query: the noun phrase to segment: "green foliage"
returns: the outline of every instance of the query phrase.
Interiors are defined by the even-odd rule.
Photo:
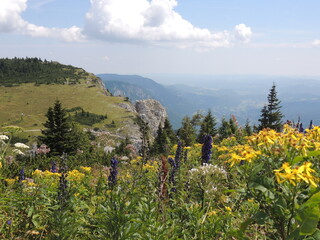
[[[70,116],[71,120],[78,123],[82,125],[92,126],[97,123],[99,123],[107,119],[107,116],[84,111],[84,109],[80,107],[76,107],[71,109],[65,111],[69,112],[74,114]]]
[[[201,122],[200,126],[200,130],[198,135],[197,140],[199,143],[203,143],[204,141],[204,137],[207,135],[211,135],[213,138],[217,133],[216,124],[216,120],[214,116],[212,114],[210,110],[209,110],[207,114]]]
[[[43,136],[39,136],[39,140],[43,143],[50,147],[51,150],[50,155],[61,155],[64,153],[75,153],[79,150],[85,150],[87,147],[89,142],[88,137],[76,124],[71,122],[67,115],[66,111],[62,107],[61,103],[57,100],[54,105],[55,108],[49,107],[47,114],[46,113],[47,120],[44,124],[45,130],[42,131]]]
[[[183,118],[182,123],[182,127],[178,130],[178,134],[177,134],[182,142],[184,143],[184,146],[190,146],[195,142],[196,138],[196,132],[194,127],[189,117],[187,116]]]
[[[221,125],[218,130],[219,136],[220,141],[227,138],[232,137],[232,136],[239,137],[238,135],[240,130],[238,127],[236,119],[233,115],[228,122],[224,117],[223,120],[222,118]]]
[[[152,149],[151,149],[154,154],[159,154],[168,155],[172,147],[177,141],[177,137],[173,130],[169,120],[166,118],[163,128],[160,124],[157,131],[157,135],[152,146]]]
[[[1,58],[0,61],[0,85],[6,86],[8,87],[18,85],[24,83],[34,83],[35,85],[46,84],[75,84],[79,83],[79,80],[87,77],[87,73],[81,69],[73,67],[69,65],[63,65],[59,63],[45,60],[44,61],[39,58],[15,58],[11,59],[5,58],[6,59]]]
[[[281,102],[277,97],[276,87],[274,83],[268,95],[268,105],[266,105],[262,108],[261,113],[261,117],[259,120],[260,124],[258,128],[261,130],[265,128],[268,128],[273,129],[279,132],[282,128],[283,123],[282,122],[283,115],[280,110],[281,108],[280,104]]]

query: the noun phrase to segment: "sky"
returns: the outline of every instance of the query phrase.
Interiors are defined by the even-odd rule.
[[[149,75],[156,74],[228,75],[271,75],[320,77],[320,71],[320,0],[169,0],[0,0],[0,57],[38,57],[80,67],[95,74],[108,73]]]

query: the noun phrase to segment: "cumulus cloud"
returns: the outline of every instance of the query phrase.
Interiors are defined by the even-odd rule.
[[[27,5],[27,0],[0,0],[0,32],[10,32],[37,37],[43,37],[58,38],[68,42],[75,41],[80,41],[84,39],[83,35],[80,28],[74,26],[70,28],[48,28],[41,26],[35,25],[24,20],[21,16],[22,12],[26,11]]]
[[[67,28],[50,28],[33,24],[23,19],[21,15],[27,8],[28,0],[0,0],[0,32],[9,32],[37,37],[58,38],[68,42],[81,41],[87,39],[101,39],[111,42],[138,42],[154,44],[173,44],[179,47],[213,48],[218,47],[228,47],[240,42],[246,43],[249,42],[252,36],[252,32],[250,28],[244,24],[239,24],[229,31],[214,32],[204,28],[197,27],[185,19],[178,13],[174,9],[178,4],[177,0],[90,0],[91,6],[85,17],[86,21],[84,29],[74,26]],[[53,0],[46,0],[40,3],[47,3]]]
[[[86,15],[86,25],[83,32],[90,37],[103,39],[108,41],[139,42],[168,43],[175,43],[182,47],[192,46],[217,47],[224,47],[229,46],[237,42],[249,42],[252,35],[251,29],[244,24],[237,25],[234,30],[218,32],[213,32],[207,29],[195,27],[190,22],[186,20],[178,13],[174,9],[178,4],[176,0],[152,0],[151,2],[147,0],[91,0],[91,7],[89,11]]]

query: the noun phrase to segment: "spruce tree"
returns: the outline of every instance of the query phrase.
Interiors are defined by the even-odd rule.
[[[62,107],[61,103],[58,99],[55,103],[53,108],[50,106],[46,114],[47,120],[43,125],[47,128],[42,131],[43,136],[39,136],[39,140],[46,145],[51,148],[50,155],[61,155],[64,153],[72,154],[79,150],[84,150],[88,146],[89,140],[87,135],[76,125],[71,122],[68,117],[66,111]]]
[[[173,130],[169,120],[168,121],[167,117],[164,123],[164,126],[162,127],[160,122],[157,132],[157,135],[153,144],[152,148],[152,152],[155,154],[162,154],[167,155],[169,152],[172,146],[176,143],[177,139],[176,135]]]
[[[187,116],[183,118],[182,122],[182,126],[178,131],[178,136],[179,136],[181,141],[183,142],[184,146],[190,146],[195,142],[196,136],[196,132],[189,117]]]
[[[214,116],[212,114],[210,110],[209,110],[207,114],[202,121],[200,126],[200,130],[198,135],[197,140],[199,143],[203,143],[204,141],[204,137],[207,135],[209,135],[213,137],[217,134],[217,130],[215,126],[216,126],[216,120]]]
[[[279,131],[281,130],[283,125],[282,121],[283,115],[280,110],[281,108],[280,104],[281,102],[277,97],[276,87],[274,83],[268,95],[268,105],[264,106],[261,111],[261,117],[259,120],[260,124],[259,126],[259,130],[266,128],[275,129],[273,130]]]
[[[173,144],[177,142],[177,138],[176,133],[175,133],[171,124],[168,118],[165,119],[165,120],[163,129],[170,141],[170,144]]]

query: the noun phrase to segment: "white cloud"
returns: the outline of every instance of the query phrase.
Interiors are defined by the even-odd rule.
[[[10,32],[37,37],[46,37],[62,39],[62,40],[70,42],[73,41],[80,41],[84,39],[84,37],[81,32],[82,31],[79,27],[74,26],[70,28],[48,28],[41,26],[35,25],[24,20],[21,16],[22,12],[26,11],[27,5],[27,0],[0,0],[0,32]]]
[[[245,43],[247,43],[251,40],[252,34],[251,28],[246,26],[245,24],[240,24],[235,26],[235,37],[241,41]]]
[[[177,0],[91,0],[91,7],[86,15],[86,23],[84,29],[74,26],[67,28],[50,28],[33,24],[23,19],[21,15],[27,8],[28,0],[0,0],[0,32],[9,32],[37,37],[44,37],[61,39],[68,42],[81,41],[87,38],[96,39],[96,38],[108,41],[125,42],[140,42],[154,44],[173,44],[181,48],[190,47],[194,47],[198,49],[209,49],[217,47],[227,47],[240,42],[246,43],[250,41],[252,34],[251,29],[244,24],[240,24],[230,31],[213,32],[207,29],[196,27],[174,10],[178,3]],[[53,0],[44,0],[36,3],[39,4],[46,4]]]
[[[317,39],[313,41],[312,44],[314,46],[319,46],[320,48],[320,39]]]
[[[151,2],[147,0],[91,0],[91,7],[89,11],[86,15],[86,26],[83,32],[92,38],[99,38],[108,41],[137,42],[166,43],[173,43],[181,47],[185,47],[192,46],[209,48],[216,47],[226,47],[238,42],[249,42],[252,35],[251,29],[244,24],[237,25],[233,31],[212,32],[207,29],[195,27],[178,13],[173,9],[178,4],[176,0],[152,0]]]

